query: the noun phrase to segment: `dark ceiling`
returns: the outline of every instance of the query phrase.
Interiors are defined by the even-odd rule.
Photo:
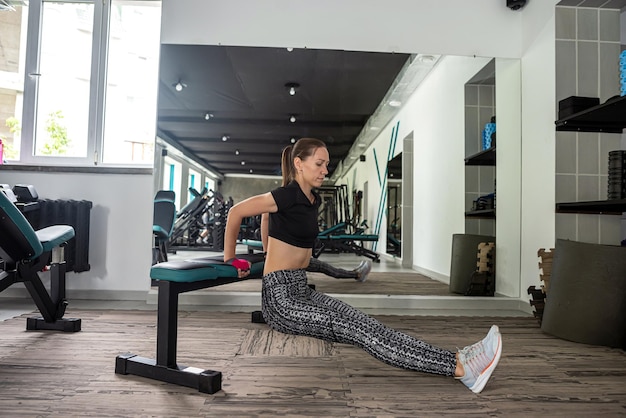
[[[315,137],[326,141],[331,157],[330,176],[337,163],[345,157],[367,120],[375,111],[410,55],[405,54],[378,53],[325,50],[270,48],[163,44],[161,48],[157,130],[160,137],[184,150],[192,157],[220,174],[251,173],[258,175],[280,175],[280,154],[283,148],[290,144],[291,138]],[[295,96],[289,95],[288,83],[298,83]],[[186,86],[180,91],[176,90],[175,85],[179,81]],[[293,123],[289,120],[292,115],[297,119]]]

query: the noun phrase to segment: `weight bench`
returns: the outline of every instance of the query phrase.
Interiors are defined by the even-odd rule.
[[[76,235],[73,227],[68,225],[54,225],[35,231],[23,215],[4,192],[0,192],[0,292],[16,283],[23,283],[42,316],[27,318],[26,330],[57,330],[69,332],[81,331],[81,320],[77,318],[63,318],[68,303],[65,297],[66,264],[64,258],[64,245]],[[48,266],[50,267],[50,294],[38,274]]]
[[[262,241],[257,240],[245,239],[244,239],[239,242],[243,245],[246,245],[248,248],[248,253],[251,254],[255,253],[255,250],[263,252],[263,246]]]
[[[378,236],[373,234],[343,234],[329,235],[318,235],[316,247],[314,251],[314,257],[318,258],[323,251],[335,252],[337,253],[346,252],[350,252],[360,256],[364,256],[370,258],[375,262],[380,262],[380,255],[377,253],[369,249],[364,247],[363,242],[378,242]]]
[[[115,374],[130,374],[188,387],[194,388],[203,393],[213,394],[221,390],[222,372],[177,365],[177,346],[178,295],[187,292],[249,279],[262,277],[264,262],[264,254],[240,254],[237,258],[246,259],[252,263],[250,275],[244,279],[238,278],[236,269],[231,265],[222,261],[222,256],[191,259],[182,261],[170,261],[153,265],[150,272],[151,279],[156,281],[158,288],[157,333],[156,359],[150,359],[131,354],[125,354],[116,356]]]

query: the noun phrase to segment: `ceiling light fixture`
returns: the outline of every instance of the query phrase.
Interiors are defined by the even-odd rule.
[[[210,120],[213,116],[213,114],[209,113],[206,113],[204,117],[206,121],[207,119],[207,121]]]
[[[286,48],[288,52],[292,52],[293,51],[293,47],[288,47]]]
[[[253,173],[253,169],[250,169],[249,172],[252,173]]]
[[[400,107],[402,104],[402,102],[398,100],[392,100],[387,103],[392,107]]]
[[[240,153],[240,152],[237,148],[235,151],[235,155],[239,155]]]
[[[179,81],[173,85],[175,89],[177,92],[181,92],[183,89],[187,87],[188,86],[179,79]]]
[[[290,141],[293,145],[296,141],[296,140],[293,136]]]
[[[296,117],[295,115],[291,115],[289,119],[289,120],[291,123],[295,123],[296,121]]]
[[[242,166],[246,164],[246,162],[245,161],[241,161],[241,164]]]
[[[227,135],[223,135],[222,137],[222,141],[225,142],[229,139],[229,136]]]
[[[296,94],[297,90],[300,86],[298,83],[288,82],[290,83],[286,83],[285,86],[288,90],[289,95],[293,96]]]
[[[426,64],[430,64],[434,63],[436,59],[435,56],[431,55],[423,55],[419,54],[417,58],[419,62],[425,63]]]

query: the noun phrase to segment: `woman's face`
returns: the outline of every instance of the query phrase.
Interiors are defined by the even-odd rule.
[[[296,166],[296,169],[302,173],[302,179],[312,187],[320,187],[328,173],[329,155],[327,148],[323,147],[318,147],[312,156],[308,157],[304,160],[297,158],[295,162]]]

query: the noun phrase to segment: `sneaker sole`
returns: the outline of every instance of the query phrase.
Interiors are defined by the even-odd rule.
[[[497,327],[493,328],[489,331],[497,332],[498,340],[498,346],[496,350],[496,354],[493,360],[483,372],[479,376],[476,380],[475,384],[469,388],[472,392],[476,393],[480,393],[484,388],[492,373],[495,369],[498,363],[501,356],[502,350],[502,337]]]

